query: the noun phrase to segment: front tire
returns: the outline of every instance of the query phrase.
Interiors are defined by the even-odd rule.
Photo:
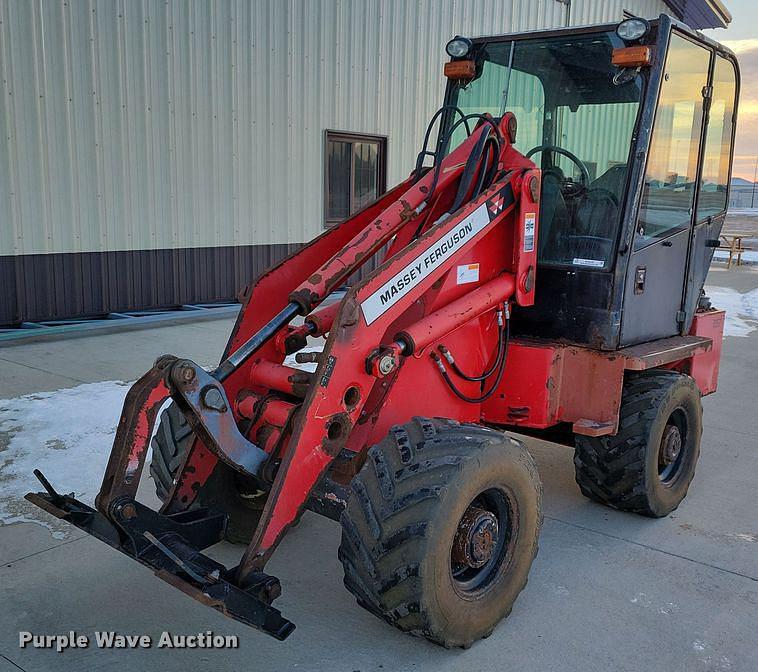
[[[258,497],[248,496],[254,487],[253,483],[247,483],[229,467],[219,460],[211,475],[199,491],[195,500],[188,508],[206,507],[217,512],[227,514],[226,541],[248,545],[257,526],[265,500],[265,494]],[[155,483],[156,494],[161,501],[165,503],[182,466],[196,438],[184,415],[173,401],[161,414],[159,426],[152,440],[152,459],[150,465],[150,473]]]
[[[363,607],[399,629],[449,647],[468,647],[475,641],[489,635],[500,620],[507,616],[524,585],[537,550],[542,517],[541,506],[542,487],[533,461],[523,444],[497,431],[474,425],[460,425],[448,420],[416,418],[408,424],[394,427],[384,440],[369,450],[365,465],[352,482],[349,503],[341,517],[342,541],[338,553],[344,569],[344,583]]]
[[[618,434],[596,438],[576,436],[574,461],[576,480],[583,494],[593,500],[618,509],[652,517],[663,517],[676,509],[686,495],[694,474],[699,455],[702,430],[702,409],[700,392],[692,377],[673,371],[654,370],[628,376],[622,395]]]

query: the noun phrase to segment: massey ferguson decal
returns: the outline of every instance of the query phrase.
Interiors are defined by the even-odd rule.
[[[514,203],[512,186],[508,184],[454,227],[446,236],[434,243],[360,304],[367,325],[373,322],[416,286],[436,268],[442,264]]]
[[[453,254],[489,225],[488,206],[485,202],[458,224],[444,237],[422,252],[412,261],[361,303],[361,308],[367,324],[371,324]]]
[[[503,211],[508,209],[514,202],[514,198],[512,186],[508,183],[487,201],[488,210],[490,221],[492,221],[501,215]]]

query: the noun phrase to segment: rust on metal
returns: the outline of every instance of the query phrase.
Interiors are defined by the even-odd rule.
[[[167,370],[177,361],[174,357],[164,356],[132,386],[126,396],[113,445],[100,490],[96,500],[97,508],[105,515],[109,515],[110,504],[119,497],[135,498],[139,481],[157,413],[160,407],[169,396],[169,390],[165,383],[164,377]]]
[[[616,431],[616,422],[612,421],[601,422],[589,419],[582,418],[573,423],[572,430],[574,433],[590,437],[597,437],[614,434]]]
[[[402,210],[399,214],[400,219],[404,224],[409,222],[413,220],[417,215],[416,210],[405,200],[401,198],[400,202],[402,206]]]
[[[499,532],[497,517],[491,512],[473,505],[467,508],[459,524],[455,534],[451,551],[451,559],[455,564],[476,568],[483,567],[490,559],[497,545]]]
[[[658,367],[703,353],[709,352],[713,346],[713,339],[706,337],[688,335],[690,336],[677,336],[629,347],[619,350],[617,354],[625,359],[625,368],[629,370],[644,370]]]

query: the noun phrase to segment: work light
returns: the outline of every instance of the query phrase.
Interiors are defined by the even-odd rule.
[[[452,58],[462,58],[468,55],[472,47],[472,41],[466,37],[456,36],[447,43],[446,48],[447,54]]]
[[[627,42],[639,40],[647,34],[650,29],[650,25],[648,21],[639,17],[633,17],[623,21],[617,26],[616,33],[621,39]]]

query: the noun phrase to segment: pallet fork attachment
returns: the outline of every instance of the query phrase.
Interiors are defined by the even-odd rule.
[[[68,495],[59,494],[38,469],[35,474],[47,492],[26,494],[26,499],[56,517],[95,537],[149,568],[160,578],[191,597],[231,618],[281,640],[286,639],[296,627],[269,603],[281,592],[278,580],[261,572],[250,586],[243,590],[228,580],[229,570],[200,551],[222,540],[226,523],[225,515],[200,509],[169,515],[160,514],[132,499],[124,498],[117,501],[112,518],[107,516]]]

